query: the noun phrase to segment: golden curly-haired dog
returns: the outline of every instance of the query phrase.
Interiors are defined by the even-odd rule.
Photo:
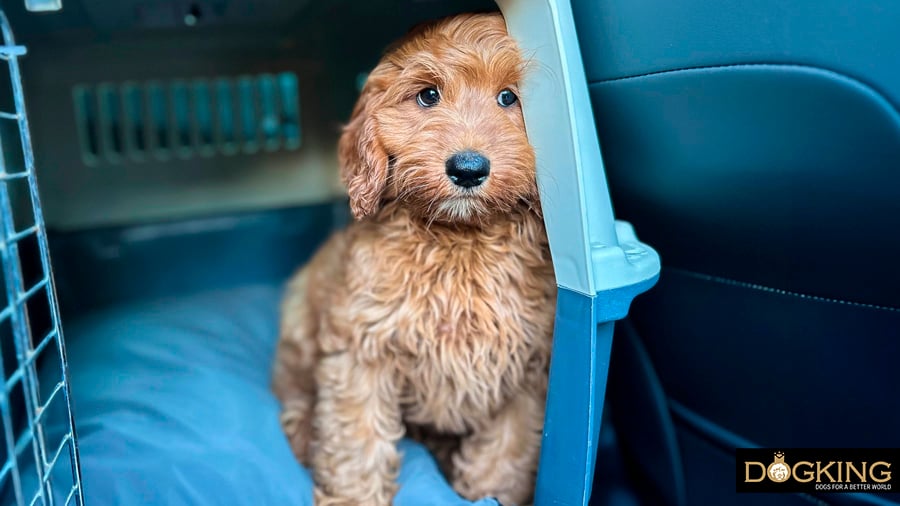
[[[471,499],[492,496],[509,506],[530,501],[539,454],[555,306],[555,282],[536,186],[534,152],[527,139],[517,94],[525,63],[500,14],[457,15],[414,30],[383,57],[368,79],[339,143],[339,163],[356,221],[331,239],[291,281],[285,298],[273,387],[283,406],[281,422],[298,459],[313,468],[317,505],[390,505],[400,458],[394,443],[408,434],[430,446],[459,494]]]

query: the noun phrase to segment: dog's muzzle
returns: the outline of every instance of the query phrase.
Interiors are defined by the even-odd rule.
[[[490,162],[486,157],[479,153],[474,151],[465,151],[454,154],[446,160],[446,173],[449,179],[456,185],[465,188],[471,188],[481,185],[488,177],[490,170]]]

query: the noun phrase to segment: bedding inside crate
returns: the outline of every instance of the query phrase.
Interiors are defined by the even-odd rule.
[[[278,423],[279,404],[269,390],[270,369],[277,331],[277,309],[281,291],[280,283],[248,285],[117,305],[67,324],[70,366],[85,496],[88,504],[144,505],[312,504],[312,483],[308,471],[297,464]],[[453,492],[425,449],[406,440],[400,444],[404,458],[399,480],[402,486],[394,504],[415,506],[469,504]],[[62,417],[49,424],[46,437],[52,440],[64,426]],[[58,500],[64,499],[67,487],[57,487]],[[491,499],[476,504],[496,504]],[[69,466],[58,466],[64,473]]]

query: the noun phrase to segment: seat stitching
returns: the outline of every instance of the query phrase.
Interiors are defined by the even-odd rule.
[[[855,307],[882,310],[891,312],[900,313],[900,308],[833,298],[819,296],[786,290],[767,286],[755,283],[746,282],[702,273],[679,268],[666,267],[666,271],[673,271],[694,278],[726,285],[781,295],[795,297],[806,300],[851,306]]]

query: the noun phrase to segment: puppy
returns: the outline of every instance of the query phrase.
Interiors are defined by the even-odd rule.
[[[317,505],[389,505],[394,495],[400,457],[394,444],[404,435],[414,435],[432,449],[456,490],[466,498],[496,497],[505,505],[525,504],[532,496],[542,430],[555,305],[555,282],[535,181],[535,155],[528,141],[517,91],[526,65],[500,14],[457,15],[416,29],[386,53],[369,77],[339,142],[339,164],[356,221],[331,238],[292,279],[286,294],[272,388],[284,406],[280,421],[298,459],[313,469]]]

